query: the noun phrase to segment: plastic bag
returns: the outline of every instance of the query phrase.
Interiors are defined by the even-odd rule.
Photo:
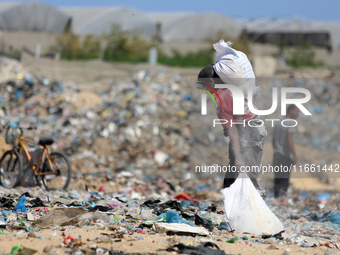
[[[255,74],[254,74],[252,66],[249,60],[245,54],[230,47],[231,42],[224,42],[224,40],[221,40],[213,45],[217,55],[217,59],[214,69],[219,76],[224,82],[224,78],[255,78]]]
[[[5,138],[6,145],[7,144],[9,144],[14,145],[17,141],[17,139],[14,128],[12,127],[10,127],[6,129]]]
[[[30,212],[26,209],[25,205],[26,201],[26,196],[24,195],[22,195],[19,200],[17,204],[14,208],[14,210],[22,212]]]
[[[182,223],[187,224],[193,226],[194,226],[192,222],[188,221],[187,221],[183,219],[176,213],[170,210],[166,214],[166,222],[169,223]]]
[[[224,40],[220,40],[218,43],[212,44],[216,52],[217,60],[213,67],[215,71],[221,79],[225,84],[235,85],[241,87],[245,92],[247,88],[252,88],[256,94],[259,88],[255,86],[255,75],[251,64],[247,56],[242,52],[234,49],[230,47],[232,43],[227,41],[227,44]]]
[[[154,222],[153,229],[154,227],[155,232],[160,233],[166,233],[170,232],[183,234],[184,233],[200,235],[207,236],[209,235],[209,231],[203,227],[197,227],[191,226],[187,224],[179,223],[168,223],[158,222]]]
[[[246,232],[258,235],[263,233],[272,234],[276,234],[284,230],[284,227],[280,221],[267,206],[254,186],[246,173],[240,173],[239,176],[229,188],[222,189],[221,191],[223,195],[226,214],[232,228],[241,233]]]
[[[40,228],[46,229],[51,227],[60,226],[76,225],[81,219],[81,217],[85,214],[89,214],[85,209],[81,208],[57,208],[52,210],[34,222],[34,226]]]

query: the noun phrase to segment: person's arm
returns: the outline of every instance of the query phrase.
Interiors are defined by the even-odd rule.
[[[240,167],[244,165],[244,164],[241,153],[239,138],[239,134],[237,129],[235,125],[230,124],[233,119],[234,119],[233,112],[233,98],[231,94],[225,91],[223,91],[220,95],[221,99],[223,103],[223,107],[218,102],[217,113],[219,119],[224,119],[228,121],[228,123],[222,125],[224,129],[224,136],[229,136],[235,158],[235,165],[237,168],[237,170],[240,170]]]
[[[293,139],[294,133],[292,132],[288,132],[288,143],[291,153],[292,151],[293,156],[292,163],[295,165],[297,161],[297,158],[294,144]]]
[[[235,164],[238,170],[239,170],[240,166],[243,166],[244,164],[242,156],[240,147],[239,136],[236,126],[235,125],[227,128],[231,143],[232,143],[232,147],[235,157]]]

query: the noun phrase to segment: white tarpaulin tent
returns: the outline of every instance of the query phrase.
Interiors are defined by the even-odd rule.
[[[81,35],[101,35],[105,33],[109,33],[113,25],[119,25],[122,30],[127,30],[132,31],[139,32],[141,36],[150,36],[154,31],[155,27],[155,23],[144,13],[138,10],[133,8],[121,7],[96,7],[92,8],[86,7],[66,7],[61,9],[62,11],[72,17],[72,30],[74,34]]]
[[[51,33],[55,34],[62,33],[69,25],[71,21],[69,16],[68,16],[61,11],[47,4],[38,2],[28,2],[30,3],[14,4],[3,4],[0,9],[0,30],[11,31],[27,31],[38,32]]]
[[[150,13],[149,16],[153,18],[156,22],[161,23],[162,37],[165,42],[175,41],[184,42],[192,41],[193,42],[198,42],[203,41],[210,37],[211,38],[216,38],[218,32],[222,31],[229,36],[233,37],[237,37],[240,33],[242,29],[241,25],[230,18],[224,15],[217,13],[208,12],[204,13],[189,12],[187,13]]]

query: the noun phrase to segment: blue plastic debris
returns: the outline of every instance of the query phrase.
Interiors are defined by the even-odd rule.
[[[317,106],[314,108],[314,112],[317,113],[323,113],[324,111],[323,107],[321,106]]]
[[[204,203],[199,203],[199,206],[202,211],[206,211],[208,208],[209,207],[203,204]]]
[[[18,89],[20,90],[17,90],[15,96],[15,100],[17,100],[21,97],[23,93],[22,89]]]
[[[188,200],[184,200],[180,202],[181,207],[184,208],[189,208],[189,207],[192,202],[193,201]]]
[[[321,143],[321,139],[316,138],[316,140],[315,138],[313,142],[314,146],[319,146]]]
[[[329,221],[336,225],[339,229],[340,227],[340,212],[334,213],[335,212],[330,212],[322,219],[320,219],[320,222],[325,222]]]
[[[320,200],[323,199],[330,199],[330,194],[321,194],[315,197]]]
[[[189,208],[189,206],[193,206],[198,203],[198,205],[200,209],[200,210],[205,211],[208,209],[208,206],[204,205],[203,203],[199,203],[196,201],[186,200],[184,200],[180,202],[182,208]]]
[[[187,224],[191,226],[194,226],[192,222],[183,220],[178,214],[172,211],[168,211],[166,214],[166,222],[169,223],[183,223]]]
[[[135,232],[136,231],[140,231],[138,230],[142,231],[144,229],[140,228],[136,228],[132,230]]]
[[[295,81],[295,87],[302,87],[302,84],[301,83],[297,81],[296,83]]]
[[[282,86],[282,82],[280,80],[276,80],[275,82],[274,80],[274,87],[281,87]]]
[[[34,80],[33,77],[26,77],[25,82],[28,84],[33,84]]]
[[[250,240],[255,243],[262,244],[264,244],[264,242],[261,242],[257,240],[252,240],[254,239]]]
[[[301,198],[305,198],[311,196],[310,192],[309,194],[303,194],[302,193]]]
[[[3,210],[1,213],[2,216],[7,217],[7,214],[13,213],[15,212]]]
[[[182,98],[188,101],[190,101],[190,94],[185,94],[181,97],[184,97]]]
[[[232,232],[232,229],[229,223],[227,222],[221,222],[219,228],[218,226],[218,230],[226,230],[230,232],[231,230]]]
[[[26,209],[25,204],[26,200],[26,196],[24,195],[22,195],[19,200],[19,201],[15,207],[14,208],[15,210],[23,212],[30,212]]]
[[[167,213],[163,213],[159,215],[156,219],[157,220],[163,219],[166,214]]]
[[[197,189],[202,190],[209,190],[209,187],[207,186],[199,186],[199,188]]]

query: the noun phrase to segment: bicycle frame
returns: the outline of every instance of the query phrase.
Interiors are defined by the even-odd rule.
[[[12,144],[12,148],[4,153],[0,160],[1,166],[0,184],[9,188],[15,188],[28,178],[35,177],[35,184],[40,185],[42,184],[47,190],[58,189],[67,189],[72,178],[72,169],[71,164],[67,156],[62,151],[51,151],[50,145],[54,144],[53,138],[49,137],[41,137],[37,143],[32,137],[25,138],[23,135],[23,130],[32,130],[37,128],[35,127],[15,127],[5,125],[6,131],[6,143]],[[16,131],[19,130],[20,134]]]
[[[20,148],[21,148],[30,165],[31,169],[34,171],[34,175],[36,176],[40,176],[50,174],[56,174],[53,172],[42,172],[38,171],[40,170],[45,158],[47,159],[51,167],[51,160],[49,156],[48,156],[50,152],[47,147],[48,146],[38,144],[21,136],[20,135],[18,142],[18,148],[17,148],[20,154]],[[29,144],[34,145],[39,147],[42,148],[42,151],[37,165],[34,164],[33,161],[32,157],[25,144]]]

